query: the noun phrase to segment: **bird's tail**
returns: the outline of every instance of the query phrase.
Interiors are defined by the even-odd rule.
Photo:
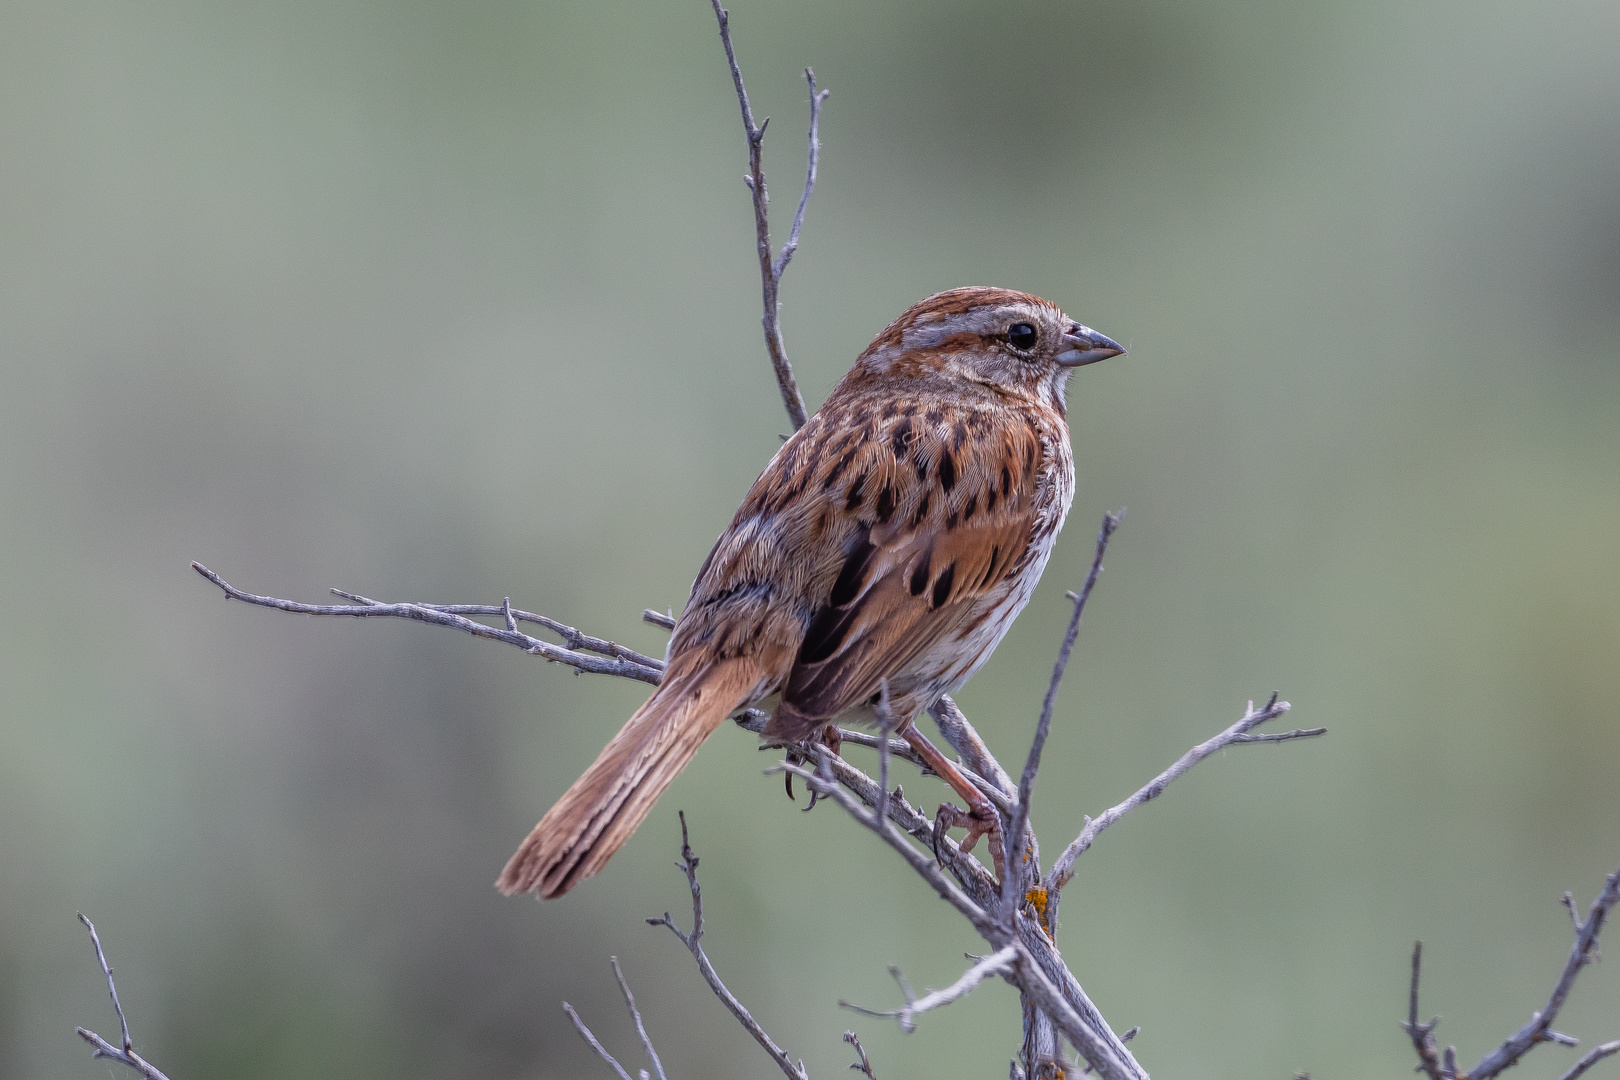
[[[582,880],[597,873],[643,821],[664,789],[672,782],[710,733],[758,691],[762,673],[757,663],[744,657],[689,665],[674,664],[650,699],[634,714],[593,763],[544,816],[508,862],[495,886],[507,895],[536,891],[545,899],[561,896]]]

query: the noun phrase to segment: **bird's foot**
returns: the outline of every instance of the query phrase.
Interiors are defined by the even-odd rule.
[[[939,805],[934,824],[934,852],[937,860],[942,861],[939,844],[948,829],[960,826],[968,830],[958,848],[965,854],[971,852],[981,836],[988,836],[990,850],[997,880],[1003,880],[1005,875],[1004,841],[1000,816],[987,801],[984,805],[968,811],[949,803]]]

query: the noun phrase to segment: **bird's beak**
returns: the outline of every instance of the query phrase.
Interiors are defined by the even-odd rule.
[[[1106,336],[1080,324],[1072,324],[1063,337],[1064,348],[1055,358],[1059,365],[1067,367],[1081,366],[1126,353],[1125,348]]]

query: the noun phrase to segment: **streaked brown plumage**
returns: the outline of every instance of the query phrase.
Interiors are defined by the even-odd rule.
[[[997,288],[964,288],[936,294],[910,308],[872,342],[816,415],[780,448],[705,561],[671,638],[666,678],[585,773],[543,818],[507,865],[497,884],[502,891],[558,896],[597,871],[629,836],[711,731],[741,707],[778,698],[766,737],[789,742],[813,739],[843,714],[874,705],[885,683],[900,732],[969,803],[971,814],[949,819],[969,826],[970,840],[993,828],[994,816],[981,794],[912,726],[911,720],[981,667],[1032,594],[1072,500],[1074,479],[1063,390],[1071,369],[1124,351],[1035,296]]]

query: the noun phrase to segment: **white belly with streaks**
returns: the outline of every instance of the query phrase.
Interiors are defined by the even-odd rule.
[[[1037,488],[1037,511],[1032,544],[1026,554],[1024,569],[983,599],[964,622],[964,631],[946,636],[917,661],[913,669],[926,679],[918,694],[925,706],[964,685],[987,661],[1016,618],[1030,600],[1043,573],[1071,505],[1074,492],[1074,477],[1072,457],[1067,446],[1047,447]]]

